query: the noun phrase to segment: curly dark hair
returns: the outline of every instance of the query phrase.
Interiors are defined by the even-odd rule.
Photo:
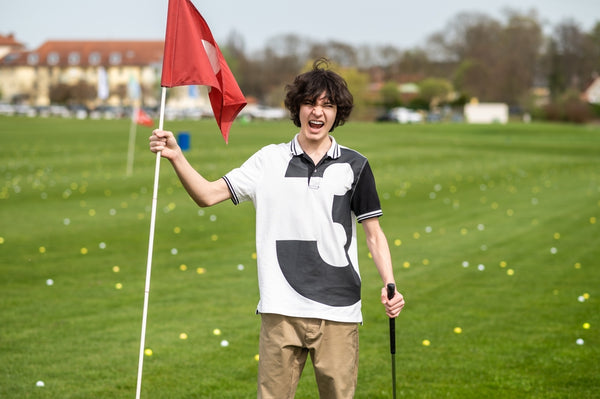
[[[320,95],[325,91],[328,101],[337,106],[337,111],[336,118],[330,130],[333,131],[336,127],[344,124],[348,118],[353,108],[353,97],[348,88],[345,80],[338,74],[328,69],[329,63],[326,59],[320,58],[314,62],[312,70],[297,76],[291,85],[286,86],[285,106],[290,112],[292,120],[295,126],[300,127],[301,125],[299,115],[300,108],[303,103],[316,103]]]

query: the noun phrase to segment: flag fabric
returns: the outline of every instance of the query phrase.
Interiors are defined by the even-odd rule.
[[[148,127],[153,127],[154,123],[152,119],[143,109],[139,108],[135,114],[135,123]]]
[[[128,95],[130,99],[135,100],[139,100],[141,97],[141,88],[140,84],[137,79],[133,76],[130,76],[127,87]]]
[[[98,78],[97,95],[100,100],[106,100],[109,96],[109,87],[107,73],[104,67],[100,66],[98,69]]]
[[[209,96],[211,104],[217,123],[226,142],[228,142],[229,131],[232,124],[238,114],[247,103],[212,34],[206,22],[190,0],[169,0],[161,85],[165,87],[171,87],[189,85],[204,85],[210,87]]]

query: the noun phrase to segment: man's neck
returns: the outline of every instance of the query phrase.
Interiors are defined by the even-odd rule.
[[[298,141],[304,153],[312,159],[315,165],[326,155],[332,144],[331,137],[327,136],[322,140],[317,141],[305,140],[304,141],[301,135],[298,140]]]

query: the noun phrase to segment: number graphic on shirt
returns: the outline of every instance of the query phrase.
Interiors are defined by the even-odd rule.
[[[334,266],[325,261],[319,251],[319,243],[315,240],[280,240],[276,242],[277,258],[283,275],[294,290],[304,297],[326,305],[339,307],[352,305],[360,301],[360,277],[351,263],[348,253],[352,237],[352,224],[350,206],[350,192],[345,192],[342,196],[327,191],[328,186],[335,185],[336,175],[328,177],[329,182],[324,178],[316,195],[326,195],[325,202],[329,201],[331,212],[329,221],[316,221],[316,223],[333,223],[341,225],[345,235],[344,252],[347,263],[345,266]],[[286,178],[295,178],[300,179],[307,185],[306,169],[301,167],[297,164],[293,165],[294,161],[302,162],[296,157],[291,160]],[[320,237],[321,241],[335,239],[335,237]],[[304,217],[310,218],[311,214]]]

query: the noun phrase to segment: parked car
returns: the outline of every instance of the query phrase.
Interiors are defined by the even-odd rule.
[[[408,123],[419,123],[423,121],[423,115],[417,111],[410,109],[402,107],[397,107],[390,110],[376,120],[381,121],[389,121],[401,123],[405,124]]]
[[[240,112],[239,116],[246,119],[276,120],[284,119],[288,117],[288,113],[286,109],[282,108],[278,108],[255,104],[249,104]]]

